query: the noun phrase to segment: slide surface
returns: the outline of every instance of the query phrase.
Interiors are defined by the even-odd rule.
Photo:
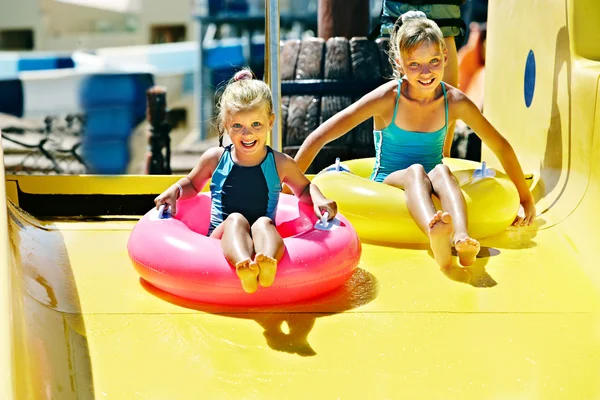
[[[491,0],[489,8],[485,114],[513,146],[527,173],[533,174],[533,187],[540,215],[533,228],[509,228],[502,234],[482,240],[482,251],[474,267],[440,271],[427,249],[419,246],[387,247],[365,244],[359,268],[346,286],[326,297],[303,304],[264,308],[241,308],[200,305],[179,300],[141,283],[127,255],[126,243],[141,210],[150,209],[153,197],[177,177],[9,176],[0,175],[6,186],[0,188],[0,374],[0,399],[360,399],[600,399],[600,260],[596,229],[600,223],[600,112],[598,108],[600,67],[600,4],[595,0]],[[498,168],[498,161],[486,150],[483,159]]]

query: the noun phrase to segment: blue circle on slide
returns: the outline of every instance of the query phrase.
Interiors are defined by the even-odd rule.
[[[536,75],[536,65],[534,53],[530,49],[527,59],[525,68],[524,81],[524,96],[526,107],[530,108],[533,98],[535,89]]]

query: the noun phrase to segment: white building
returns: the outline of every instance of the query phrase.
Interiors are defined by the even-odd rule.
[[[0,4],[0,50],[71,51],[75,49],[85,50],[106,47],[138,45],[184,41],[197,39],[194,31],[195,23],[193,17],[193,2],[189,0],[1,0]]]

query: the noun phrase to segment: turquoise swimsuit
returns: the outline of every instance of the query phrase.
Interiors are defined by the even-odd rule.
[[[395,124],[399,101],[401,94],[401,86],[402,80],[398,80],[398,92],[392,121],[387,127],[380,131],[374,131],[374,140],[376,155],[376,161],[370,179],[380,183],[392,172],[405,169],[414,164],[421,164],[427,172],[431,171],[435,166],[442,163],[443,154],[443,147],[448,125],[448,103],[445,85],[442,81],[442,86],[445,104],[445,125],[440,130],[433,132],[418,132],[403,130]]]

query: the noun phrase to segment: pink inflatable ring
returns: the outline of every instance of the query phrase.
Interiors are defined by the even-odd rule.
[[[269,288],[260,288],[253,294],[244,293],[233,266],[227,262],[222,251],[220,240],[207,237],[211,201],[210,194],[202,192],[194,198],[177,202],[177,216],[162,217],[156,209],[151,210],[135,225],[128,242],[128,252],[137,271],[144,280],[162,290],[180,297],[207,303],[255,306],[295,302],[327,293],[343,285],[356,269],[361,253],[361,246],[355,230],[345,218],[338,214],[334,225],[329,223],[329,230],[314,229],[317,219],[311,206],[300,203],[295,196],[281,194],[276,217],[277,228],[284,240],[285,254],[279,263],[275,283]]]

